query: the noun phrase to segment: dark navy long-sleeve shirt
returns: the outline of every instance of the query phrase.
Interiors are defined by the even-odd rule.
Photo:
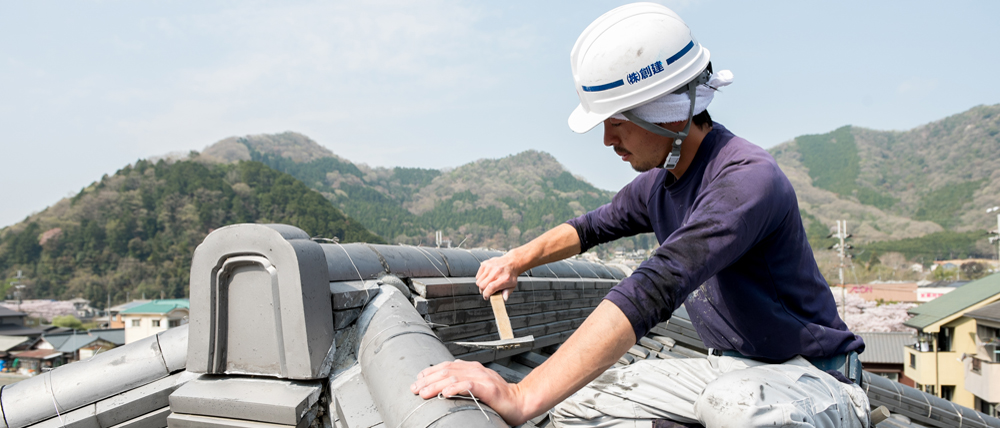
[[[583,251],[604,242],[645,232],[654,232],[661,246],[628,277],[610,291],[605,298],[619,307],[631,323],[637,338],[644,336],[655,324],[667,320],[684,301],[692,322],[707,347],[738,352],[746,356],[768,361],[784,361],[797,355],[823,357],[865,349],[862,339],[850,332],[838,314],[831,291],[819,271],[803,228],[794,189],[773,158],[764,149],[736,136],[717,123],[702,142],[692,163],[679,180],[663,168],[644,172],[618,192],[610,203],[568,222],[577,229]]]

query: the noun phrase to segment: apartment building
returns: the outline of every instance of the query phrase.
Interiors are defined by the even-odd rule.
[[[976,353],[963,358],[965,369],[965,381],[966,389],[974,395],[974,409],[994,417],[998,415],[998,403],[1000,403],[1000,348],[1000,305],[1000,301],[967,313],[966,316],[974,320],[976,324]]]
[[[966,388],[966,364],[967,356],[977,354],[976,332],[978,324],[968,314],[1000,300],[1000,274],[995,274],[969,283],[907,312],[915,316],[903,324],[917,330],[917,344],[904,347],[905,357],[904,376],[915,381],[913,387],[966,407],[976,408],[976,396]]]

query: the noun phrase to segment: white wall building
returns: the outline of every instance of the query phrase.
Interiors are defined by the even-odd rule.
[[[125,344],[131,343],[153,335],[173,327],[177,327],[188,322],[189,310],[189,301],[185,299],[160,299],[122,311],[121,315],[125,330]]]

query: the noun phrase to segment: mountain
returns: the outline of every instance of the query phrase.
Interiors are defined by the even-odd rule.
[[[11,277],[20,269],[26,277],[27,296],[46,298],[69,298],[81,296],[95,302],[105,302],[109,294],[115,303],[126,302],[126,296],[186,297],[191,259],[194,248],[215,228],[239,222],[284,223],[296,225],[314,236],[339,239],[343,242],[383,242],[355,220],[346,216],[319,194],[291,176],[274,170],[258,162],[223,164],[205,162],[196,157],[188,160],[152,162],[141,160],[84,188],[76,196],[62,200],[20,223],[0,230],[0,274]],[[3,282],[7,287],[13,279]]]
[[[301,134],[287,132],[274,135],[255,135],[225,139],[206,148],[200,157],[220,162],[257,161],[293,176],[320,192],[348,215],[390,242],[417,245],[435,245],[435,232],[439,230],[456,245],[475,247],[510,248],[524,243],[556,225],[610,201],[614,193],[596,188],[565,170],[549,153],[528,151],[500,159],[483,159],[448,170],[370,167],[343,159]],[[656,245],[655,238],[644,235],[618,244],[630,248],[648,248]]]
[[[986,209],[1000,204],[1000,105],[975,107],[965,112],[906,131],[882,131],[846,126],[825,134],[801,136],[769,150],[795,186],[811,242],[818,247],[830,243],[822,238],[835,228],[836,220],[845,219],[861,250],[869,250],[860,258],[869,260],[887,252],[899,252],[908,258],[924,263],[941,258],[976,257],[991,258],[996,250],[985,240],[984,231],[996,227],[996,214],[987,214]]]

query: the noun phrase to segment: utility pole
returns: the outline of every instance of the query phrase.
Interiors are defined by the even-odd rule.
[[[22,311],[21,310],[22,296],[22,290],[27,286],[20,281],[23,277],[22,270],[17,270],[16,280],[10,283],[14,287],[15,291],[15,298],[18,303],[18,312]]]
[[[997,212],[997,230],[993,231],[988,231],[987,234],[990,235],[989,242],[998,244],[998,260],[997,269],[1000,269],[1000,206],[994,206],[994,207],[987,209],[986,212],[989,213]]]
[[[838,268],[839,274],[839,281],[842,288],[842,312],[841,317],[846,320],[846,285],[844,282],[844,276],[843,272],[846,265],[845,261],[852,256],[845,250],[854,248],[850,245],[845,243],[845,240],[852,237],[847,231],[847,224],[846,220],[837,220],[837,230],[836,234],[830,234],[827,238],[836,238],[840,241],[827,248],[837,250],[840,261]]]

